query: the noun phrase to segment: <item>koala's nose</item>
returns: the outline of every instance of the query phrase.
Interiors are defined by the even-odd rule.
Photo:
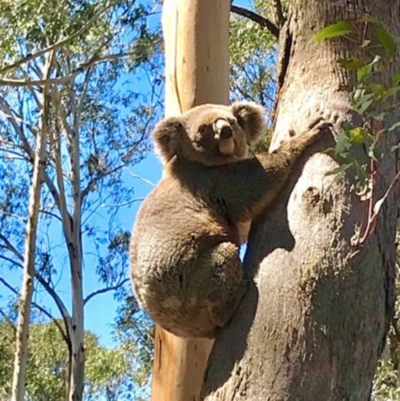
[[[228,139],[233,136],[232,130],[230,126],[225,126],[221,129],[220,134],[220,138],[223,139]]]
[[[232,129],[227,121],[220,119],[216,121],[214,130],[215,128],[216,136],[215,134],[216,139],[228,139],[232,137],[233,135]]]

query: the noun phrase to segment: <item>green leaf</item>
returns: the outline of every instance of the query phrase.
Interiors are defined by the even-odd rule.
[[[372,62],[364,66],[357,70],[357,80],[358,82],[362,82],[366,78],[374,72],[378,70],[380,60],[380,56],[376,55],[372,61]]]
[[[353,32],[353,28],[351,24],[349,22],[345,21],[340,21],[336,23],[328,26],[324,28],[318,33],[314,35],[313,40],[315,41],[319,41],[324,40],[330,38],[344,36],[352,32]]]
[[[393,76],[392,79],[392,85],[394,86],[399,85],[400,81],[400,74],[397,74]]]
[[[364,79],[371,74],[372,70],[372,66],[370,65],[366,65],[364,66],[358,70],[357,71],[357,80],[358,82],[362,82],[363,80]]]
[[[357,88],[354,92],[353,97],[353,101],[355,102],[362,98],[365,94],[366,90],[365,88]]]
[[[338,59],[338,62],[341,67],[350,70],[357,70],[363,67],[365,65],[364,64],[361,60],[356,57],[350,57],[352,58],[344,59]]]
[[[350,143],[356,145],[364,143],[365,139],[366,133],[365,129],[361,127],[356,127],[349,131],[350,137],[349,139]]]
[[[400,87],[399,86],[395,86],[390,88],[385,91],[382,97],[382,100],[385,100],[392,96],[397,94],[397,93],[400,89]]]
[[[374,101],[373,96],[373,94],[369,94],[360,99],[357,103],[356,101],[355,107],[359,113],[359,114],[363,115],[367,109],[371,106]]]
[[[372,160],[377,161],[381,160],[383,156],[383,154],[378,148],[371,147],[368,151],[368,155]]]
[[[397,122],[393,124],[388,130],[388,132],[392,132],[393,131],[399,127],[400,127],[400,122]]]
[[[328,172],[327,175],[336,175],[343,176],[344,172],[352,166],[352,165],[350,162],[349,164],[345,164],[341,165],[334,169]]]
[[[371,83],[370,85],[369,83],[369,88],[374,94],[376,96],[379,98],[380,98],[384,95],[385,91],[385,87],[381,84],[377,83]]]
[[[335,154],[338,155],[342,155],[343,153],[347,148],[349,144],[348,132],[342,129],[343,130],[340,130],[336,139]]]
[[[370,117],[374,119],[376,121],[382,122],[387,114],[386,112],[381,112],[379,113],[374,113],[370,114]]]
[[[378,23],[379,24],[374,24],[374,29],[378,40],[391,55],[395,53],[397,49],[397,44],[395,39],[392,35],[382,24]]]
[[[355,179],[356,177],[356,194],[360,196],[361,195],[365,193],[365,192],[368,188],[369,181],[367,173],[366,165],[365,164],[361,165],[355,160],[352,162],[356,172]]]

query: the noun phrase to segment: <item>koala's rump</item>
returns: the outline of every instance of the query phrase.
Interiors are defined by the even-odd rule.
[[[196,263],[203,252],[225,241],[232,241],[236,235],[224,219],[210,207],[206,194],[194,193],[173,178],[164,178],[143,203],[137,218],[132,238],[130,252],[132,281],[138,300],[155,321],[167,320],[164,326],[168,325],[168,316],[175,315],[177,321],[184,322],[185,318],[192,319],[203,311],[206,315],[206,296],[209,284],[213,273],[212,269],[199,269]]]

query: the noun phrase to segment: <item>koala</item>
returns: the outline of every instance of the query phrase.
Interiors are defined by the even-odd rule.
[[[243,269],[239,254],[239,246],[246,242],[251,222],[268,207],[285,184],[296,161],[303,151],[319,137],[328,124],[317,120],[307,131],[284,142],[276,151],[249,157],[249,149],[259,141],[266,130],[264,109],[253,102],[235,102],[230,106],[207,104],[196,107],[186,112],[182,116],[167,118],[158,123],[152,133],[155,146],[164,164],[162,179],[141,205],[133,230],[130,246],[131,281],[138,301],[154,321],[168,331],[180,337],[214,338],[227,323],[235,311],[248,287],[248,282],[243,279]]]

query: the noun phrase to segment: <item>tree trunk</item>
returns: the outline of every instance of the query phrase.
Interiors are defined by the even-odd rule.
[[[74,109],[73,115],[72,136],[72,146],[73,152],[70,152],[73,194],[73,212],[70,218],[70,228],[69,232],[71,241],[68,245],[71,272],[72,296],[72,325],[71,342],[72,358],[71,371],[70,394],[70,401],[83,401],[85,357],[84,340],[84,308],[83,285],[82,252],[81,220],[82,210],[82,198],[80,174],[80,112]]]
[[[229,100],[229,18],[230,0],[164,0],[162,20],[165,44],[165,74],[166,80],[165,91],[166,115],[178,115],[195,106],[206,103],[228,104]],[[152,401],[197,401],[199,397],[206,362],[213,342],[206,339],[197,340],[179,338],[163,330],[158,325],[156,331],[152,391]]]
[[[207,401],[238,400],[285,400],[366,401],[369,397],[373,377],[383,344],[394,301],[395,234],[400,186],[396,183],[380,211],[376,228],[362,247],[355,245],[368,204],[355,195],[350,174],[338,182],[328,173],[338,166],[336,159],[322,151],[335,143],[327,136],[310,150],[299,164],[291,182],[262,220],[253,226],[245,262],[246,275],[254,276],[256,284],[246,297],[230,325],[215,342],[207,370],[203,395]],[[376,17],[395,34],[399,34],[399,1],[374,0],[333,2],[328,0],[309,0],[306,7],[304,0],[292,0],[290,6],[286,30],[281,31],[280,46],[284,48],[280,62],[281,70],[278,78],[280,89],[272,147],[276,148],[280,140],[287,139],[289,127],[300,131],[321,113],[328,116],[338,131],[340,121],[353,118],[348,93],[352,86],[352,77],[337,66],[337,59],[361,53],[354,41],[337,38],[316,43],[311,38],[324,27],[340,20],[354,20],[368,14]],[[396,175],[398,155],[389,149],[400,140],[398,130],[381,139],[385,157],[379,162],[374,197],[374,203],[383,196]],[[394,73],[388,66],[381,79],[386,80]],[[394,121],[400,121],[397,109],[389,116]]]
[[[23,279],[21,289],[17,330],[12,390],[12,401],[24,401],[25,397],[26,375],[28,352],[30,316],[32,299],[34,287],[35,266],[37,227],[38,223],[41,198],[42,176],[46,153],[48,106],[48,87],[43,87],[41,118],[40,128],[37,133],[36,140],[36,148],[33,169],[33,174],[29,200],[29,213],[26,226],[24,256],[23,265]],[[45,74],[47,75],[50,68],[52,54],[48,60],[45,67]]]
[[[72,279],[72,297],[73,307],[71,339],[71,363],[70,376],[69,393],[70,391],[69,401],[83,401],[84,379],[85,356],[84,343],[84,308],[82,282],[82,260],[80,254],[74,256],[74,258],[70,257]]]

